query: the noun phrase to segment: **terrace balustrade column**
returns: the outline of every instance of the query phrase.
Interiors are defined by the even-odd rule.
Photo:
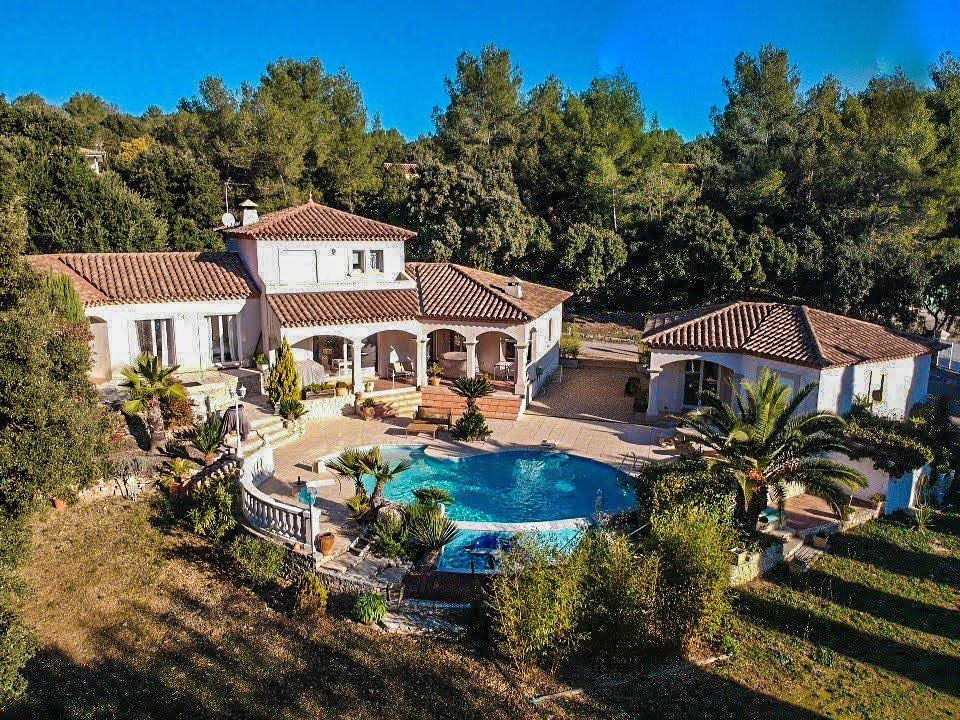
[[[472,340],[468,340],[465,342],[466,354],[466,365],[465,370],[467,378],[472,378],[476,376],[477,370],[477,356],[476,352],[477,344],[477,339]]]
[[[416,375],[416,385],[421,388],[427,385],[427,352],[429,337],[417,337],[416,363],[415,367]]]
[[[515,365],[514,369],[515,375],[515,395],[525,398],[527,390],[526,359],[528,346],[525,344],[517,344],[515,347]]]
[[[352,358],[351,362],[353,386],[353,392],[356,393],[362,392],[364,388],[363,386],[362,367],[361,368],[363,340],[352,340]]]

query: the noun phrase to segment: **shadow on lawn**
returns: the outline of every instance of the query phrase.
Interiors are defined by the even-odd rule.
[[[825,646],[852,659],[868,663],[926,686],[960,697],[960,678],[956,673],[957,658],[936,651],[923,649],[860,631],[846,624],[783,603],[770,601],[750,592],[743,592],[738,601],[738,607],[743,617],[757,625],[796,637],[800,641],[808,640],[815,645]]]
[[[831,554],[872,565],[881,570],[897,574],[903,576],[942,583],[956,589],[960,589],[960,559],[942,556],[926,552],[905,548],[881,537],[872,534],[866,535],[835,535]]]
[[[802,592],[810,592],[826,600],[840,604],[850,609],[864,612],[889,622],[923,632],[934,634],[953,640],[960,639],[960,611],[911,599],[872,588],[863,584],[849,581],[817,570],[811,570],[799,579],[792,580],[791,585]]]

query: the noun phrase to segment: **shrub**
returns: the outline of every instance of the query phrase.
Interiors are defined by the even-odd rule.
[[[359,594],[356,600],[353,611],[354,618],[359,622],[366,624],[374,624],[380,622],[387,613],[388,609],[386,599],[379,593],[367,591]]]
[[[485,440],[490,436],[491,431],[487,425],[484,417],[476,408],[471,406],[467,411],[455,424],[451,431],[453,438],[457,440]]]
[[[731,519],[735,500],[733,492],[718,473],[712,473],[703,459],[683,459],[673,461],[649,463],[643,466],[637,474],[634,483],[639,524],[643,526],[649,525],[653,517],[681,506],[697,507],[719,516]]]
[[[703,509],[686,506],[654,516],[649,541],[659,560],[657,588],[653,604],[655,630],[661,639],[686,650],[697,641],[713,639],[718,635],[729,613],[729,550],[733,543],[733,534],[729,525]]]
[[[562,334],[559,340],[559,349],[561,357],[566,358],[577,358],[581,351],[581,343],[579,335],[579,331],[575,330],[571,332]]]
[[[280,416],[289,421],[296,420],[304,416],[308,412],[299,398],[282,398],[277,405]]]
[[[239,509],[239,494],[235,478],[229,477],[220,479],[210,479],[200,485],[194,492],[191,498],[192,507],[188,510],[188,518],[194,533],[219,541],[235,529],[238,524],[237,517]]]
[[[163,421],[166,428],[191,427],[195,422],[191,401],[187,398],[173,397],[161,403],[161,410]]]
[[[346,500],[344,504],[348,511],[348,516],[350,520],[357,523],[361,523],[367,520],[371,507],[370,498],[364,493],[357,493]]]
[[[268,382],[269,398],[276,407],[280,401],[287,398],[299,399],[301,394],[301,378],[288,340],[284,338],[276,354],[275,364],[271,369]]]
[[[516,547],[503,557],[501,573],[495,576],[488,597],[492,623],[498,649],[507,656],[519,667],[536,660],[561,660],[576,646],[578,639],[577,621],[583,602],[581,579],[577,564],[570,562],[551,548],[542,546],[531,538],[521,538]]]
[[[217,452],[224,443],[226,435],[222,419],[217,414],[212,414],[202,423],[195,426],[191,436],[191,445],[204,455],[205,461],[209,464],[214,458]]]
[[[244,534],[240,534],[228,545],[228,553],[237,563],[247,578],[254,587],[265,588],[277,582],[284,576],[287,556],[287,550],[279,544]]]
[[[252,364],[256,367],[264,366],[269,364],[269,358],[267,354],[261,351],[259,351],[253,355],[252,360]]]
[[[419,503],[432,507],[441,504],[450,505],[456,500],[448,491],[442,488],[434,486],[425,486],[414,490],[413,494]]]
[[[0,712],[9,707],[21,696],[26,686],[26,682],[19,670],[26,664],[35,653],[36,647],[33,635],[17,613],[6,606],[7,599],[0,594]]]
[[[406,555],[407,532],[405,520],[397,511],[385,509],[379,513],[371,531],[372,549],[376,554],[385,557],[401,558]]]
[[[298,612],[306,617],[324,615],[327,607],[328,595],[327,587],[322,583],[319,575],[315,572],[307,571],[302,574],[298,582],[296,603]]]
[[[658,562],[656,556],[640,556],[625,535],[598,528],[586,533],[573,553],[572,562],[577,564],[582,577],[583,607],[578,627],[584,639],[595,652],[613,657],[627,658],[650,639],[650,623],[657,582]]]
[[[441,513],[437,507],[427,507],[425,511],[416,512],[410,515],[407,528],[411,545],[424,551],[438,551],[455,539],[460,532],[453,521],[445,514]]]

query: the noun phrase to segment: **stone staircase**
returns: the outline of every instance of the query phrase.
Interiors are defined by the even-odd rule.
[[[298,435],[295,429],[284,427],[282,418],[276,415],[260,414],[253,414],[251,418],[251,433],[243,444],[244,455],[260,450],[267,442],[275,449],[295,439]],[[227,441],[229,445],[234,445],[236,441],[236,434],[230,434]]]
[[[386,396],[381,399],[375,398],[376,403],[382,410],[382,417],[406,417],[411,418],[415,416],[418,408],[422,402],[422,395],[420,391],[415,390],[411,390],[406,392],[394,394]]]
[[[467,405],[465,399],[441,387],[425,387],[422,391],[422,400],[421,405],[432,412],[447,414],[452,412],[454,416],[463,415],[466,411]],[[507,395],[494,395],[477,399],[477,406],[480,412],[488,419],[500,419],[517,420],[520,414],[522,400],[519,396]]]

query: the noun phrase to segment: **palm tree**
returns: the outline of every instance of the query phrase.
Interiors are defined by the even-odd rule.
[[[847,454],[847,447],[843,437],[844,422],[837,414],[821,411],[800,413],[799,408],[817,385],[807,385],[791,397],[791,390],[774,372],[764,369],[755,383],[742,382],[742,394],[735,397],[735,407],[725,404],[715,393],[703,392],[700,397],[702,407],[684,416],[680,424],[697,432],[697,440],[712,450],[706,459],[709,468],[734,482],[738,491],[737,515],[748,531],[755,531],[757,519],[771,498],[783,512],[789,482],[801,485],[807,493],[825,499],[838,514],[848,503],[852,492],[866,484],[866,478],[858,471],[825,455],[831,452]]]
[[[336,458],[326,462],[325,466],[341,477],[349,478],[354,481],[355,489],[355,495],[366,497],[366,492],[361,479],[367,472],[367,466],[364,462],[367,453],[359,449],[349,449],[344,451]]]
[[[493,394],[494,390],[488,378],[482,375],[470,378],[466,377],[456,379],[452,385],[453,392],[466,399],[468,407],[474,407],[477,399]]]
[[[144,354],[134,364],[125,368],[121,371],[124,378],[120,385],[128,390],[130,398],[123,406],[124,413],[133,415],[143,413],[150,438],[150,453],[165,445],[166,438],[162,412],[162,406],[173,401],[187,399],[186,392],[181,384],[174,378],[179,366],[164,367],[158,357]]]
[[[378,446],[365,453],[362,461],[366,469],[366,473],[372,475],[375,480],[375,485],[371,495],[371,506],[376,512],[384,503],[384,490],[387,484],[395,480],[398,476],[412,467],[412,463],[408,460],[402,460],[391,466],[389,462],[383,457]]]

